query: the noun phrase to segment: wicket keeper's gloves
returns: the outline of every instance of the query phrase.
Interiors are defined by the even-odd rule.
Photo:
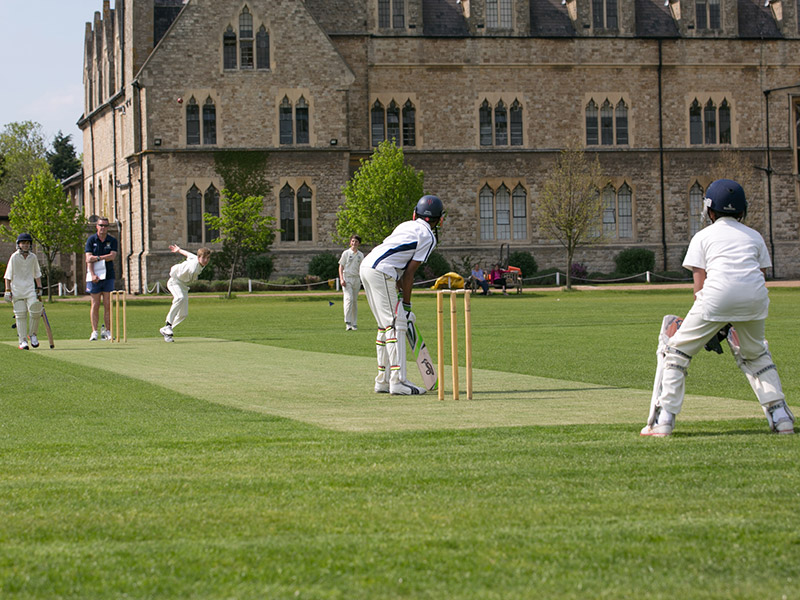
[[[721,342],[727,338],[728,331],[729,331],[732,325],[728,324],[719,331],[719,332],[706,343],[704,347],[706,351],[713,351],[719,354],[723,353]]]
[[[4,296],[4,300],[9,303],[12,302],[12,293],[9,291],[5,291]]]

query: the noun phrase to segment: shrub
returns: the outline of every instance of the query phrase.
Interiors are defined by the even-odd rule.
[[[51,273],[48,272],[46,267],[42,268],[42,284],[44,289],[46,290],[48,286],[57,284],[57,283],[66,281],[67,275],[66,271],[59,266],[55,264],[51,266]]]
[[[212,289],[211,281],[198,279],[198,280],[192,283],[190,287],[190,291],[195,293],[206,292],[210,292]]]
[[[447,260],[439,253],[434,251],[430,256],[427,262],[423,264],[417,272],[416,276],[417,278],[426,280],[435,279],[451,271],[451,268]]]
[[[322,253],[313,257],[309,263],[308,268],[308,274],[327,280],[336,278],[338,275],[338,257],[331,253]]]
[[[655,253],[649,249],[641,248],[630,248],[620,252],[615,258],[616,271],[628,275],[642,273],[646,271],[654,271],[655,267]]]
[[[588,268],[584,265],[580,263],[572,263],[570,271],[571,278],[575,278],[586,279],[588,274]]]
[[[245,268],[247,275],[250,279],[268,280],[274,269],[273,258],[268,254],[250,255],[245,262]]]
[[[522,278],[532,276],[538,271],[538,266],[531,252],[517,251],[509,254],[509,265],[519,267],[522,273]]]

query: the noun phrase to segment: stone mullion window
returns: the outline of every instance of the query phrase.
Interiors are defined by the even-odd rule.
[[[220,194],[218,189],[212,184],[207,189],[204,194],[204,213],[217,217],[219,216],[219,210]],[[211,229],[206,222],[205,229],[205,242],[210,243],[219,236],[219,230]]]
[[[632,190],[627,184],[623,184],[618,191],[617,196],[617,208],[619,221],[618,228],[618,237],[621,239],[629,239],[633,237]]]
[[[481,240],[495,240],[494,221],[494,195],[493,190],[487,185],[481,189],[479,196],[479,212],[480,224]]]
[[[708,144],[714,144],[717,142],[716,127],[717,123],[716,112],[716,108],[713,102],[709,100],[704,109],[703,113],[704,121],[705,143]]]
[[[237,68],[237,37],[231,25],[228,26],[223,36],[223,68],[227,70],[233,70]]]
[[[601,145],[614,145],[613,124],[613,110],[611,104],[607,98],[600,108],[600,121]]]
[[[405,13],[404,0],[392,0],[392,25],[394,29],[405,29]]]
[[[589,104],[586,107],[585,116],[586,124],[586,145],[597,145],[599,141],[598,114],[598,108],[594,100],[590,100]]]
[[[304,97],[301,96],[296,105],[295,110],[296,134],[296,144],[309,144],[309,112],[308,105]]]
[[[696,0],[696,21],[695,25],[697,30],[717,30],[721,29],[721,6],[719,0]]]
[[[264,25],[262,25],[259,30],[256,36],[256,65],[257,69],[270,69],[270,64],[269,34]]]
[[[214,102],[210,96],[206,100],[203,107],[203,144],[208,145],[216,145],[217,141],[216,132],[216,108]]]
[[[402,117],[403,141],[403,146],[416,146],[416,110],[410,100],[405,103],[403,108]]]
[[[293,125],[292,106],[288,98],[285,95],[279,107],[279,137],[281,145],[288,145],[292,144],[294,140],[293,129]]]
[[[688,211],[689,219],[688,223],[689,229],[689,236],[690,238],[700,230],[702,225],[702,217],[704,190],[696,181],[689,192],[689,202]]]
[[[629,145],[629,137],[628,106],[621,98],[615,107],[610,98],[606,98],[600,106],[591,98],[585,107],[586,145]]]
[[[702,109],[697,99],[695,99],[690,107],[689,116],[690,114],[690,144],[703,144],[703,132]]]
[[[730,106],[725,98],[719,108],[719,144],[732,144]]]
[[[488,98],[484,98],[478,110],[479,124],[479,145],[483,147],[502,147],[523,145],[523,137],[522,108],[517,98],[512,102],[510,111],[506,102],[501,97],[493,107]]]
[[[186,197],[187,231],[187,243],[202,243],[202,193],[196,185],[192,185],[188,192]]]
[[[200,110],[198,105],[196,99],[192,96],[187,103],[186,110],[186,145],[196,145],[201,143],[200,128]]]
[[[390,0],[378,0],[378,28],[389,28],[391,23],[390,17],[391,13],[391,5]]]
[[[800,99],[794,99],[794,106],[795,131],[794,142],[794,150],[796,158],[795,165],[795,173],[800,173]],[[800,15],[799,13],[798,19],[800,19]]]
[[[502,100],[500,100],[495,108],[495,146],[504,146],[508,144],[508,130],[507,111]]]
[[[492,146],[493,141],[492,130],[492,110],[487,100],[484,100],[479,110],[479,120],[480,142],[480,146]]]
[[[513,238],[516,240],[527,240],[528,235],[527,228],[527,194],[525,189],[519,184],[514,190],[512,197]]]
[[[510,193],[508,189],[505,185],[501,185],[497,191],[495,197],[495,210],[496,232],[496,239],[501,240],[507,240],[511,238],[511,214]]]
[[[392,100],[389,105],[386,111],[386,139],[391,141],[394,140],[396,145],[400,145],[401,141],[400,134],[400,111],[398,106],[394,100]]]
[[[689,108],[689,144],[694,145],[711,145],[732,144],[732,121],[731,106],[725,97],[721,101],[718,105],[711,97],[703,105],[700,98],[695,97]]]
[[[295,223],[294,190],[287,184],[281,190],[279,195],[280,207],[280,215],[281,241],[286,242],[290,242],[295,240]]]
[[[523,127],[522,108],[517,100],[515,100],[510,109],[510,125],[511,145],[523,145]]]
[[[592,0],[592,25],[594,29],[618,29],[618,11],[617,0]]]
[[[297,195],[298,232],[298,241],[312,241],[313,237],[313,226],[312,193],[310,188],[304,183],[300,188]]]
[[[603,235],[612,238],[616,238],[617,226],[616,203],[616,196],[614,188],[609,185],[602,192],[602,213]]]
[[[240,69],[252,69],[254,66],[254,50],[253,27],[253,18],[247,6],[245,6],[239,16],[239,34],[240,56]]]
[[[616,141],[617,145],[628,145],[628,112],[627,107],[624,101],[620,100],[615,109],[615,119]]]
[[[385,116],[385,112],[382,104],[378,101],[375,101],[371,110],[371,122],[372,146],[376,147],[386,139],[385,124],[384,125]]]

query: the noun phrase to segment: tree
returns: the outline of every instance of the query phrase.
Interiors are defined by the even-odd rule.
[[[14,240],[18,234],[24,232],[29,233],[42,250],[46,261],[46,271],[48,275],[48,282],[52,283],[53,263],[59,253],[81,252],[84,247],[84,233],[87,222],[80,210],[70,202],[60,183],[45,166],[33,176],[24,188],[23,192],[16,197],[9,212],[9,221],[12,231],[4,230],[4,236]],[[52,303],[52,287],[48,285],[48,299]]]
[[[423,194],[424,173],[404,164],[404,152],[395,145],[393,141],[384,141],[377,148],[370,159],[362,159],[360,168],[353,177],[343,188],[345,202],[338,210],[334,240],[338,243],[346,243],[353,234],[360,235],[364,244],[375,245],[383,241],[398,224],[411,218],[416,203]]]
[[[3,176],[0,180],[0,199],[10,202],[23,191],[28,181],[42,168],[48,168],[46,158],[46,146],[41,125],[30,121],[8,123],[0,134],[0,155],[4,156],[3,167]]]
[[[244,197],[223,188],[220,216],[215,216],[204,212],[204,218],[208,227],[219,232],[217,237],[213,242],[223,242],[226,251],[230,252],[232,257],[231,263],[227,299],[231,297],[232,283],[237,265],[247,253],[266,252],[274,240],[276,229],[273,225],[275,218],[271,216],[261,216],[264,205],[264,198],[260,196],[250,196]]]
[[[598,157],[592,162],[588,162],[580,145],[577,140],[559,154],[555,166],[544,184],[542,193],[539,199],[539,225],[549,237],[560,242],[566,250],[566,287],[571,290],[571,267],[575,251],[579,246],[602,242],[602,200],[599,192],[602,175]]]
[[[225,187],[232,194],[238,194],[243,197],[252,196],[267,197],[272,189],[267,178],[267,170],[266,165],[268,156],[267,152],[241,151],[221,151],[214,154],[215,169],[222,179]]]
[[[71,135],[64,135],[60,130],[55,136],[52,144],[53,148],[53,152],[47,152],[46,157],[51,171],[56,178],[60,180],[64,180],[78,171],[81,166],[81,161],[77,158],[75,149],[71,142]]]

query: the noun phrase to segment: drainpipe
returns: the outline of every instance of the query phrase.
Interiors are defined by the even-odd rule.
[[[662,73],[663,64],[662,59],[662,47],[663,39],[658,39],[658,109],[659,131],[659,151],[660,173],[660,190],[661,212],[661,235],[663,259],[663,270],[668,271],[668,265],[666,235],[666,213],[664,161],[663,122]]]

